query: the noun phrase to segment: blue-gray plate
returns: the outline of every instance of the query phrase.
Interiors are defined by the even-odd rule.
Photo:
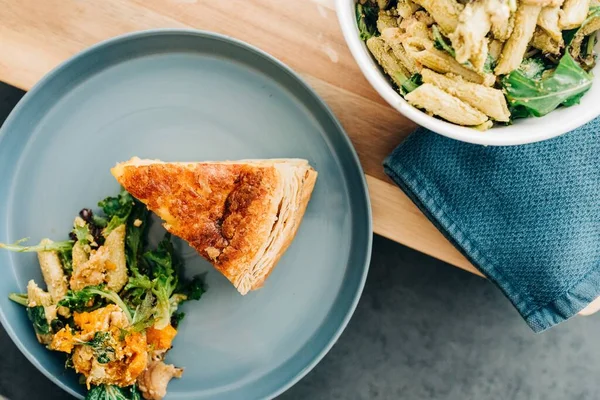
[[[370,256],[372,235],[370,209],[364,176],[353,147],[335,117],[318,96],[290,69],[258,49],[233,39],[207,32],[179,30],[159,30],[134,33],[101,43],[68,60],[40,81],[19,103],[0,131],[0,242],[10,242],[29,236],[34,243],[44,237],[64,240],[79,209],[95,206],[98,200],[118,192],[119,186],[108,171],[114,164],[134,156],[172,161],[187,161],[298,157],[308,159],[319,175],[311,201],[296,238],[262,289],[242,297],[227,281],[183,242],[176,243],[185,260],[187,274],[206,273],[207,293],[200,301],[185,304],[186,315],[167,360],[185,369],[183,377],[170,383],[167,399],[253,399],[272,398],[286,390],[314,367],[338,338],[356,306],[365,281]],[[65,371],[63,354],[50,352],[38,343],[24,309],[6,299],[9,292],[23,292],[29,278],[43,283],[35,254],[14,254],[2,251],[0,255],[0,320],[16,344],[38,369],[68,392],[81,398],[85,391],[72,370]],[[163,232],[159,224],[154,222],[149,239],[155,243]]]

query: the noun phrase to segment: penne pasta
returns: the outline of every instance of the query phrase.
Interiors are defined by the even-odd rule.
[[[495,80],[494,75],[479,74],[459,63],[449,54],[443,51],[434,48],[433,44],[430,40],[419,38],[408,38],[405,42],[407,53],[416,61],[426,67],[440,73],[451,73],[458,75],[471,82],[488,85],[492,85]]]
[[[390,13],[385,11],[380,11],[378,15],[377,24],[377,29],[381,32],[385,29],[389,28],[393,28],[398,26],[398,18],[394,16]]]
[[[415,3],[411,0],[398,0],[397,4],[396,9],[399,15],[404,19],[410,18],[410,17],[421,7]]]
[[[53,300],[51,295],[43,290],[36,284],[34,280],[29,280],[27,287],[27,298],[29,307],[33,307],[40,306],[47,307],[53,304]]]
[[[368,39],[366,44],[370,51],[383,69],[385,73],[389,76],[396,85],[401,86],[403,82],[400,78],[399,74],[405,77],[411,75],[409,70],[394,56],[392,51],[386,48],[384,40],[380,37],[373,37]]]
[[[494,124],[492,120],[488,120],[482,124],[475,126],[473,126],[473,129],[475,129],[479,131],[486,131],[492,128]]]
[[[486,115],[460,100],[439,88],[429,83],[425,83],[406,95],[406,100],[412,105],[456,124],[466,126],[474,126],[484,124],[488,119]]]
[[[429,27],[434,24],[435,24],[435,20],[426,12],[422,10],[415,12],[413,16],[417,21],[421,22],[427,26],[428,27]]]
[[[510,16],[510,11],[508,5],[504,2],[500,0],[483,0],[467,4],[459,17],[459,22],[454,32],[448,34],[456,53],[456,60],[460,63],[466,63],[470,61],[478,72],[482,70],[488,53],[487,40],[486,36],[490,30],[494,20],[497,25],[507,24]]]
[[[573,29],[579,27],[583,22],[586,18],[590,7],[590,0],[565,0],[560,14],[559,20],[560,28],[564,30],[569,29]]]
[[[419,5],[425,9],[430,14],[433,19],[441,28],[444,33],[447,34],[454,32],[458,23],[458,19],[463,7],[462,5],[455,0],[413,0]]]
[[[89,254],[85,251],[81,243],[79,241],[75,243],[75,244],[72,251],[72,259],[73,269],[77,269],[86,262],[87,262],[89,258]]]
[[[563,41],[561,29],[559,26],[560,4],[553,6],[547,6],[542,9],[538,17],[537,25],[546,31],[546,32],[556,43],[562,44]]]
[[[596,32],[600,32],[600,0],[399,0],[387,1],[388,8],[380,12],[375,0],[358,0],[364,5],[356,6],[360,35],[381,67],[394,83],[394,87],[402,97],[430,114],[457,124],[483,130],[521,118],[542,117],[557,108],[578,104],[579,99],[590,88],[597,57],[595,49],[599,46]]]
[[[432,84],[440,88],[446,92],[461,100],[495,120],[503,122],[508,122],[510,118],[510,113],[504,95],[501,90],[465,81],[461,78],[457,76],[439,74],[425,68],[421,73],[423,82]]]
[[[488,53],[491,58],[495,63],[499,59],[503,46],[503,42],[499,40],[495,39],[494,40],[490,40],[488,47],[489,49]]]
[[[570,48],[571,55],[575,58],[579,57],[581,53],[581,46],[583,41],[586,36],[590,35],[594,32],[600,30],[600,18],[596,17],[591,19],[588,23],[582,25],[575,35],[571,43]]]
[[[430,39],[430,30],[427,25],[423,22],[418,20],[415,16],[402,21],[399,28],[405,30],[405,37],[418,37],[426,39]]]
[[[116,292],[118,292],[124,287],[128,280],[125,253],[125,238],[126,228],[124,224],[118,227],[111,232],[106,239],[104,246],[108,247],[108,265],[106,275],[107,288]]]
[[[400,62],[411,74],[418,73],[421,68],[417,65],[415,61],[406,51],[402,42],[403,36],[399,28],[387,28],[381,32],[381,38],[383,38],[385,45],[389,47],[392,51],[394,55]]]
[[[43,251],[37,253],[39,262],[43,277],[53,301],[55,303],[62,299],[66,295],[68,288],[66,277],[63,270],[62,264],[57,253],[54,251]],[[44,239],[39,243],[46,245],[53,242],[49,239]]]
[[[522,4],[539,6],[542,7],[554,7],[562,5],[563,1],[564,0],[521,0]]]
[[[541,10],[541,6],[529,5],[524,5],[519,6],[515,14],[514,28],[509,38],[504,46],[498,63],[494,71],[496,75],[502,75],[507,74],[518,68],[522,61],[529,43],[533,36],[537,24],[537,20]]]
[[[510,36],[514,27],[514,18],[515,14],[513,11],[509,16],[508,20],[504,21],[505,20],[496,20],[492,21],[491,31],[494,38],[503,42],[509,39]]]
[[[535,31],[531,43],[532,47],[540,50],[545,53],[556,55],[560,55],[563,44],[563,41],[557,43],[548,33],[548,32],[539,27]]]

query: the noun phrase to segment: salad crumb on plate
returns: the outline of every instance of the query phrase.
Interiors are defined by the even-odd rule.
[[[165,357],[171,347],[184,314],[177,309],[183,303],[190,300],[199,300],[204,292],[203,280],[198,276],[188,281],[182,274],[182,263],[176,255],[168,232],[155,249],[149,249],[146,245],[149,210],[124,190],[115,197],[109,197],[99,203],[103,215],[84,208],[75,219],[69,240],[56,242],[45,238],[38,245],[26,246],[23,239],[13,244],[0,244],[0,248],[18,252],[36,252],[47,290],[43,290],[34,280],[29,281],[26,294],[12,293],[8,298],[25,307],[38,341],[50,350],[66,353],[65,367],[77,371],[88,390],[86,400],[162,399],[166,394],[168,382],[173,378],[180,378],[183,370],[165,362]]]
[[[596,64],[595,43],[600,24],[600,2],[587,0],[398,0],[360,0],[356,5],[356,16],[360,37],[399,93],[412,105],[431,115],[455,124],[485,130],[495,125],[508,124],[519,118],[544,116],[557,108],[575,105],[590,88],[594,79],[590,71]]]

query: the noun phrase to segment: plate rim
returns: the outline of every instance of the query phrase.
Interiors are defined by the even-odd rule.
[[[365,222],[366,243],[362,265],[362,271],[356,292],[340,324],[326,344],[304,368],[294,374],[288,382],[263,398],[272,399],[282,394],[297,383],[312,370],[320,362],[336,343],[348,324],[355,311],[363,292],[369,270],[372,253],[373,231],[372,208],[365,173],[355,148],[341,123],[325,101],[320,96],[297,72],[275,57],[257,47],[239,39],[223,34],[210,31],[187,28],[157,28],[130,32],[101,41],[78,52],[56,66],[42,77],[20,100],[10,113],[0,128],[0,146],[17,117],[28,104],[52,79],[65,71],[69,66],[98,51],[124,41],[147,38],[155,36],[176,35],[187,35],[218,40],[231,43],[246,51],[253,52],[289,75],[301,85],[312,98],[315,103],[326,113],[331,122],[341,134],[340,138],[348,149],[351,160],[358,169],[359,178],[357,182],[362,190],[362,199],[366,207]],[[45,368],[29,350],[19,338],[0,306],[0,323],[3,327],[12,341],[31,364],[54,384],[76,398],[82,399],[82,396]]]

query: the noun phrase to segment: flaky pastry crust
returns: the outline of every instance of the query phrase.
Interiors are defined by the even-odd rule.
[[[156,160],[143,160],[135,157],[128,161],[117,165],[110,171],[125,189],[163,219],[166,230],[185,240],[218,270],[231,281],[241,294],[245,294],[262,286],[264,282],[292,241],[300,224],[316,181],[317,173],[305,160],[295,159],[186,163],[166,163]]]

